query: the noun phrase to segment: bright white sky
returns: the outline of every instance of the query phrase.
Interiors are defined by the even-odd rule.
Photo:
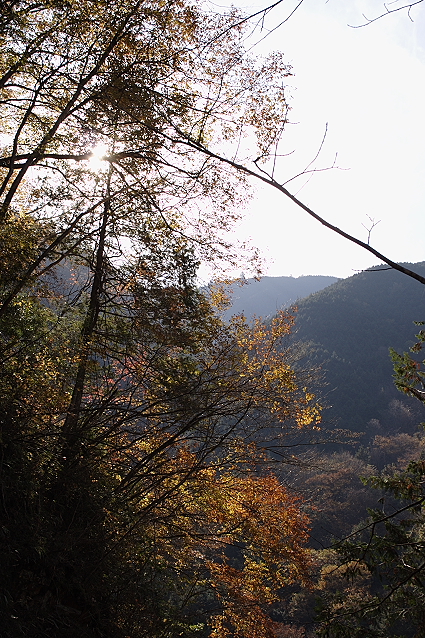
[[[366,27],[354,29],[346,25],[363,23],[362,12],[371,18],[382,13],[384,3],[378,0],[305,0],[290,20],[269,36],[258,48],[259,54],[278,49],[283,51],[295,75],[289,79],[292,109],[283,147],[284,152],[295,151],[292,155],[281,160],[275,178],[283,182],[307,166],[317,152],[327,124],[328,130],[324,149],[314,167],[319,168],[331,165],[337,152],[337,166],[345,169],[316,173],[309,182],[304,177],[287,186],[304,202],[329,221],[366,242],[368,233],[362,225],[370,226],[368,216],[380,222],[372,232],[371,245],[394,261],[425,261],[425,2],[412,9],[410,21],[405,11],[388,16]],[[378,262],[376,258],[323,227],[277,192],[265,187],[256,187],[257,195],[248,207],[246,218],[236,231],[239,239],[251,238],[267,259],[266,274],[270,276],[319,274],[345,277]],[[269,14],[264,24],[271,29],[284,19],[296,2],[287,0]],[[233,4],[251,11],[266,7],[271,1],[234,0]],[[217,4],[226,5],[226,0],[218,0]]]

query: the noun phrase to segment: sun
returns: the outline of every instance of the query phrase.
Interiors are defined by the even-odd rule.
[[[105,156],[109,155],[109,150],[107,145],[103,143],[98,143],[91,151],[91,156],[89,160],[89,165],[91,170],[96,173],[101,172],[106,170],[107,166],[107,162],[105,160]]]

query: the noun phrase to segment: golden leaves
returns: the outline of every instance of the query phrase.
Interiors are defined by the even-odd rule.
[[[144,534],[155,538],[156,559],[165,569],[167,565],[193,581],[192,587],[198,586],[214,595],[218,605],[211,618],[212,638],[225,638],[229,635],[247,638],[266,638],[272,635],[273,624],[267,616],[267,607],[278,598],[277,593],[282,587],[294,581],[307,583],[310,566],[310,554],[305,547],[308,529],[308,519],[302,511],[300,501],[288,492],[273,474],[257,475],[251,465],[257,453],[254,447],[239,441],[238,458],[229,463],[223,458],[210,465],[200,465],[196,452],[183,445],[176,448],[173,455],[168,455],[166,467],[157,462],[156,487],[150,492],[144,492],[136,508],[148,510],[156,503],[144,526]],[[233,548],[232,559],[228,557],[228,548]]]
[[[243,316],[233,318],[233,327],[235,331],[237,342],[241,349],[241,375],[256,381],[256,390],[252,396],[252,400],[255,405],[266,406],[280,422],[294,417],[299,427],[321,422],[320,412],[321,408],[315,401],[315,396],[305,386],[299,387],[298,377],[291,363],[290,350],[284,345],[284,340],[290,333],[295,321],[294,315],[285,311],[281,311],[267,324],[255,317],[253,326],[249,325]]]

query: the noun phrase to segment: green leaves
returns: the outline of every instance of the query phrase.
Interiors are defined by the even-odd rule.
[[[425,360],[421,362],[408,353],[399,354],[392,349],[390,351],[391,357],[394,363],[394,375],[396,387],[401,391],[414,397],[425,403],[425,372],[422,367],[425,363]],[[425,330],[420,330],[416,337],[419,340],[409,349],[412,353],[417,354],[423,349],[425,341]],[[424,322],[414,322],[418,325],[424,325]]]

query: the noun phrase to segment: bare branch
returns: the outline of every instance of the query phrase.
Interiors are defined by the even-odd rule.
[[[420,4],[424,1],[422,0],[416,0],[415,2],[411,2],[402,6],[395,8],[388,8],[388,5],[384,2],[385,12],[374,18],[369,18],[364,14],[362,14],[364,19],[367,21],[362,24],[356,25],[348,25],[349,27],[354,28],[360,28],[368,25],[379,20],[388,15],[407,9],[407,13],[410,20],[413,22],[413,20],[410,13],[413,6]],[[395,4],[392,2],[388,4]]]
[[[375,221],[375,219],[368,215],[367,216],[371,222],[371,226],[369,228],[367,227],[362,223],[362,225],[368,232],[367,244],[370,245],[370,241],[371,233],[374,228],[381,220]]]
[[[393,261],[366,243],[335,226],[319,215],[286,189],[284,185],[278,182],[273,178],[267,176],[234,161],[219,155],[194,140],[190,140],[181,130],[175,129],[179,136],[178,138],[174,138],[161,131],[161,134],[175,144],[185,145],[202,152],[210,157],[227,164],[243,174],[253,177],[271,186],[276,189],[292,201],[298,206],[323,225],[351,242],[363,248],[396,270],[416,280],[425,285],[425,278],[417,273]]]

